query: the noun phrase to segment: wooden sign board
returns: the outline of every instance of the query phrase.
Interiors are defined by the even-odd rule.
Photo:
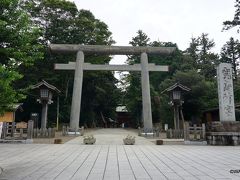
[[[18,122],[20,123],[16,123],[16,128],[25,129],[27,128],[27,123],[25,122]]]

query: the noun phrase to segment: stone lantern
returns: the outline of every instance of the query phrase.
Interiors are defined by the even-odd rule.
[[[42,104],[41,124],[41,128],[44,129],[46,128],[47,123],[48,105],[53,103],[52,99],[53,93],[54,92],[60,93],[60,90],[59,90],[54,86],[50,84],[43,80],[42,81],[33,86],[32,89],[36,89],[39,90],[39,99],[37,99],[37,103],[38,101],[41,105]]]
[[[184,103],[183,99],[182,94],[184,91],[190,91],[191,89],[187,87],[182,85],[179,83],[175,83],[174,85],[169,87],[162,92],[163,93],[168,92],[169,96],[171,101],[169,103],[174,109],[174,129],[180,130],[179,113],[180,112],[182,116],[182,120],[183,120],[182,109],[182,104]]]

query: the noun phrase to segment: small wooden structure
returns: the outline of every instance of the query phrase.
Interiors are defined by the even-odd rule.
[[[219,108],[213,108],[211,109],[205,110],[203,113],[203,118],[205,122],[219,121]]]
[[[219,112],[219,108],[217,107],[215,108],[208,109],[204,111],[203,112],[203,118],[205,123],[210,122],[219,121],[220,119]],[[236,121],[240,121],[240,104],[235,104],[235,109]]]
[[[19,103],[17,104],[15,104],[9,107],[9,110],[6,112],[1,116],[0,117],[0,122],[15,122],[15,114],[17,110],[23,111],[22,107],[20,106],[23,104]]]
[[[126,108],[126,106],[117,106],[116,109],[116,120],[118,123],[118,125],[124,128],[125,127],[132,127],[131,119],[131,115],[130,114]]]

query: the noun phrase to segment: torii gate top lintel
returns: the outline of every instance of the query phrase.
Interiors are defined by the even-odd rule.
[[[174,47],[151,47],[147,46],[143,47],[142,46],[138,47],[130,46],[116,46],[96,45],[88,45],[70,44],[50,44],[49,47],[52,52],[69,53],[75,53],[79,51],[81,51],[85,53],[86,54],[96,53],[97,54],[119,55],[138,55],[142,53],[153,54],[159,55],[160,54],[170,54],[174,52],[176,48]]]

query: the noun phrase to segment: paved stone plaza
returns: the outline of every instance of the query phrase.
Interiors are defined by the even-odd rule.
[[[123,130],[118,133],[114,133],[106,138],[109,139],[115,139],[110,146],[100,142],[102,131],[102,140],[106,135],[103,130],[98,130],[97,145],[83,145],[80,136],[68,143],[59,145],[49,144],[0,144],[0,166],[3,170],[0,179],[18,180],[23,179],[33,180],[40,179],[59,179],[63,180],[74,179],[90,179],[94,180],[103,179],[109,180],[120,179],[124,180],[137,179],[192,179],[240,179],[240,173],[230,173],[234,170],[240,170],[240,147],[236,146],[201,146],[179,145],[166,145],[158,146],[151,143],[147,140],[142,140],[143,145],[135,145],[129,146],[123,145],[116,139],[126,135]],[[141,140],[141,137],[137,137],[136,141]]]

